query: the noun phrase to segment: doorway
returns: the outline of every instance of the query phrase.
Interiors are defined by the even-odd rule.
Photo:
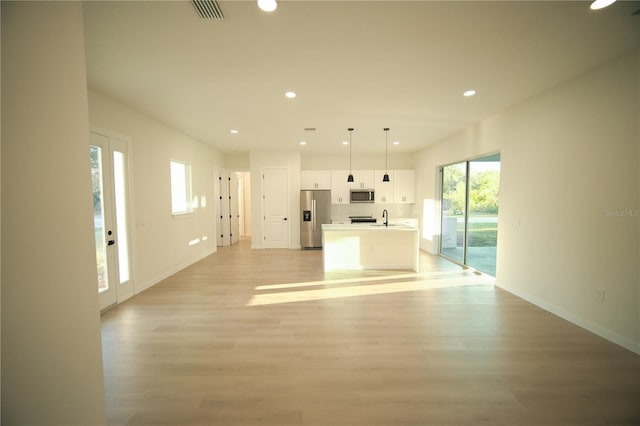
[[[131,246],[129,213],[128,168],[128,144],[123,140],[104,134],[92,131],[90,137],[90,153],[94,216],[94,226],[99,298],[101,311],[132,296],[134,292],[131,267]]]
[[[251,232],[250,221],[250,172],[219,170],[215,170],[216,192],[216,216],[217,238],[217,246],[225,246],[232,245],[238,242],[241,237],[249,237]]]
[[[441,228],[440,253],[454,262],[472,267],[494,277],[496,273],[497,239],[500,171],[500,153],[441,167]]]

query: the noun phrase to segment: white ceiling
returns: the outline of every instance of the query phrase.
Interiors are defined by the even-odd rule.
[[[243,152],[253,149],[298,150],[311,153],[346,152],[341,142],[348,139],[347,127],[353,127],[353,152],[385,152],[384,127],[389,127],[389,152],[412,152],[558,84],[640,45],[640,16],[632,16],[640,2],[620,2],[600,11],[591,11],[586,1],[444,1],[281,1],[273,14],[260,11],[254,1],[219,1],[225,20],[200,20],[189,1],[91,1],[84,5],[89,86],[224,152]],[[468,89],[478,90],[476,97],[464,98],[461,94]],[[290,89],[298,93],[297,99],[286,99],[284,93]],[[307,127],[318,128],[315,132],[304,132]],[[396,139],[401,145],[390,145]]]

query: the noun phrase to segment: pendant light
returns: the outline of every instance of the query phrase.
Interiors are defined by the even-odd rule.
[[[390,182],[390,178],[388,172],[388,134],[389,128],[384,128],[385,134],[385,173],[383,177],[383,182]]]
[[[351,146],[352,146],[351,140],[351,136],[352,132],[355,129],[351,128],[348,128],[349,134],[349,163],[350,161],[349,174],[347,180],[348,183],[352,183],[354,182],[354,178],[352,173],[351,164],[352,154],[352,150]]]
[[[276,0],[258,0],[257,3],[259,8],[264,11],[267,12],[271,12],[275,10],[277,8],[277,4]]]

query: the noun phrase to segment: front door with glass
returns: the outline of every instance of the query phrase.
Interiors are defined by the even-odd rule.
[[[100,133],[92,132],[90,149],[91,169],[94,215],[94,227],[97,267],[99,297],[101,310],[127,299],[133,295],[133,285],[130,264],[130,238],[128,214],[128,202],[127,143],[123,141]]]

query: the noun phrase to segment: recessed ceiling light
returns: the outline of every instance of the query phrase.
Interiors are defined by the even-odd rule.
[[[258,0],[257,3],[260,9],[266,12],[271,12],[275,10],[277,8],[277,4],[276,0]]]
[[[590,9],[594,10],[598,10],[604,8],[612,4],[617,0],[594,0],[590,6]]]
[[[230,133],[234,134],[238,134],[238,130],[236,129],[232,129],[231,128]]]
[[[298,144],[302,145],[306,145],[306,142],[304,141],[302,141]]]
[[[296,97],[298,95],[294,92],[292,91],[287,91],[285,94],[286,97],[291,99]]]
[[[463,93],[463,96],[468,97],[474,96],[477,92],[474,90],[468,90]]]
[[[401,143],[398,141],[393,141],[393,145],[398,145]]]
[[[344,141],[343,140],[342,145],[349,145],[349,142],[348,141]]]

